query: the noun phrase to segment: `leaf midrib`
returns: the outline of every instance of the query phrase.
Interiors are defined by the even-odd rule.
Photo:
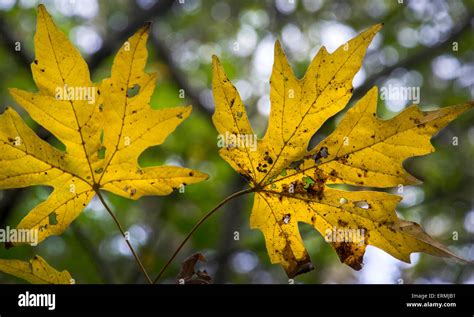
[[[123,130],[125,121],[125,118],[127,114],[127,107],[129,103],[127,96],[125,96],[125,101],[120,130],[119,135],[117,139],[117,143],[110,158],[104,168],[102,174],[97,183],[100,187],[100,183],[106,173],[106,172],[112,161],[118,151],[118,144],[119,144],[122,137]],[[126,83],[126,87],[125,92],[128,88],[130,81],[131,74],[135,59],[135,55],[138,47],[139,46],[143,36],[148,33],[144,32],[143,32],[138,39],[136,44],[133,49],[132,58],[130,65]]]
[[[69,103],[72,108],[73,114],[74,112],[75,119],[81,139],[81,145],[84,152],[85,158],[88,164],[93,183],[95,183],[95,179],[94,174],[92,170],[92,166],[90,161],[88,155],[87,151],[85,147],[85,143],[84,138],[82,134],[82,129],[79,122],[73,103],[70,99]],[[54,59],[56,63],[62,82],[65,84],[65,79],[64,79],[62,71],[58,61],[51,37],[51,34],[48,25],[48,21],[49,20],[44,17],[43,16],[43,21],[44,21],[47,32],[49,43],[53,52]],[[87,180],[86,183],[87,183],[92,186]]]
[[[319,94],[305,112],[295,130],[291,135],[284,143],[272,166],[259,183],[259,186],[264,182],[268,175],[270,175],[274,167],[280,158],[283,151],[286,147],[288,142],[292,139],[305,119],[311,109],[319,99],[320,97],[325,91],[331,82],[332,78],[324,87],[319,93]],[[364,42],[363,40],[352,53],[347,56],[347,57],[337,70],[334,73],[333,77],[335,77],[346,63],[349,59],[351,57],[357,52]],[[301,79],[297,79],[298,82],[305,82],[305,76]],[[321,62],[318,65],[318,73],[319,73]],[[316,79],[316,87],[317,85],[318,78]]]

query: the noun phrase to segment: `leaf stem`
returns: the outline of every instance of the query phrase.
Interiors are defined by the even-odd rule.
[[[153,284],[156,284],[159,280],[180,251],[186,243],[198,228],[215,212],[226,203],[235,198],[242,195],[256,191],[255,188],[247,188],[249,189],[242,190],[234,193],[230,195],[223,200],[211,210],[204,215],[194,226],[185,238],[181,243],[167,262],[163,267],[156,278],[154,279]]]
[[[96,190],[96,193],[104,206],[115,222],[126,242],[135,259],[137,263],[147,280],[149,284],[153,283],[141,261],[130,242],[124,230],[119,221],[105,201],[103,197],[100,192],[101,191]]]

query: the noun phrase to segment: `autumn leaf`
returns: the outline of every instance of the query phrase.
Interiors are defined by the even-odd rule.
[[[33,284],[73,284],[74,282],[69,272],[65,271],[60,272],[50,266],[44,259],[39,256],[36,256],[28,262],[17,260],[10,260],[0,259],[0,271],[1,271],[25,280]]]
[[[207,178],[206,174],[191,169],[171,166],[161,166],[141,168],[138,163],[138,158],[143,151],[152,146],[160,145],[191,112],[191,106],[154,110],[149,105],[156,81],[156,74],[144,73],[147,56],[146,46],[150,25],[145,25],[123,45],[114,60],[110,77],[97,84],[91,82],[88,66],[76,48],[72,46],[65,34],[57,28],[44,6],[40,5],[38,11],[37,28],[35,38],[35,59],[31,66],[33,77],[40,92],[33,93],[16,89],[9,90],[13,97],[35,121],[47,129],[65,145],[66,151],[60,151],[38,137],[23,121],[17,112],[9,107],[0,117],[0,159],[2,166],[0,173],[0,189],[43,185],[55,188],[47,200],[36,206],[18,225],[19,229],[39,230],[39,242],[51,235],[61,234],[82,211],[97,192],[102,189],[130,199],[137,199],[145,195],[166,195],[182,185],[199,182]]]
[[[313,269],[311,261],[298,230],[298,222],[310,224],[332,245],[342,262],[357,270],[361,269],[366,246],[370,245],[380,248],[400,260],[410,262],[411,252],[423,252],[437,256],[458,258],[452,252],[429,236],[418,224],[398,218],[395,209],[402,197],[379,191],[345,191],[327,186],[333,184],[348,184],[358,186],[383,188],[420,183],[417,179],[404,170],[402,162],[409,157],[423,155],[434,151],[429,138],[459,115],[473,106],[473,102],[429,112],[420,111],[416,106],[411,106],[394,118],[386,121],[377,118],[376,111],[378,95],[375,87],[348,111],[334,132],[308,152],[309,141],[322,124],[345,107],[352,95],[352,80],[360,68],[366,49],[381,26],[376,24],[330,54],[323,46],[314,58],[302,79],[295,76],[279,43],[275,43],[274,64],[270,82],[271,111],[267,130],[263,139],[259,139],[256,148],[248,142],[254,135],[243,103],[236,89],[228,79],[217,58],[213,56],[213,90],[216,108],[212,119],[220,135],[227,135],[228,144],[220,150],[220,155],[240,174],[247,179],[255,194],[250,226],[263,232],[271,262],[281,264],[290,278]]]
[[[178,280],[178,284],[210,284],[212,279],[209,275],[206,270],[200,271],[202,270],[196,270],[195,267],[199,261],[202,262],[207,262],[206,258],[201,253],[197,253],[190,256],[184,260],[181,266],[178,276],[177,275]]]

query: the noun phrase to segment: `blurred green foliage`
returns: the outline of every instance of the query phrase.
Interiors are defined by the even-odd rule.
[[[131,238],[151,275],[155,276],[198,219],[229,194],[243,188],[244,183],[217,154],[216,133],[211,122],[213,107],[211,89],[211,54],[219,56],[229,76],[241,93],[256,132],[262,137],[266,127],[270,104],[268,95],[274,40],[280,39],[297,75],[302,76],[311,59],[323,44],[331,51],[368,26],[384,21],[385,26],[369,49],[361,72],[353,83],[358,98],[373,85],[415,86],[421,89],[420,107],[426,110],[472,100],[474,95],[474,39],[472,32],[474,2],[466,0],[380,1],[279,0],[271,1],[164,0],[114,1],[80,0],[70,1],[44,1],[59,27],[65,31],[87,59],[92,60],[109,48],[114,52],[124,39],[135,31],[130,25],[141,25],[147,12],[154,21],[148,66],[148,71],[159,71],[160,77],[151,105],[156,108],[193,104],[194,112],[161,146],[147,150],[139,160],[142,165],[177,164],[201,170],[210,174],[209,180],[166,197],[146,197],[136,202],[107,193],[107,199]],[[432,140],[437,152],[427,156],[410,159],[404,164],[412,174],[425,181],[421,186],[404,188],[403,201],[397,211],[406,219],[419,222],[430,234],[462,256],[472,259],[474,254],[474,165],[474,113],[470,110]],[[114,223],[98,200],[94,200],[63,236],[49,238],[37,247],[18,247],[10,250],[0,249],[0,257],[27,259],[38,253],[56,268],[69,270],[78,283],[140,283],[144,280]],[[201,265],[219,283],[289,283],[281,267],[270,264],[261,232],[249,229],[248,222],[252,197],[241,197],[220,210],[198,230],[167,272],[165,282],[174,283],[180,262],[195,252],[202,252],[209,261]],[[425,255],[412,255],[412,264],[404,264],[369,246],[365,266],[359,273],[339,263],[336,255],[320,235],[308,226],[301,224],[300,229],[316,269],[296,279],[295,283],[474,283],[474,269],[458,263]],[[9,86],[36,92],[28,65],[32,58],[37,0],[0,0],[0,106],[13,105],[42,137],[48,137],[48,133],[29,118],[13,101],[8,92]],[[0,227],[15,226],[30,209],[48,196],[50,188],[37,187],[0,191]],[[378,115],[384,118],[391,117],[408,105],[407,101],[379,100]],[[96,81],[108,75],[113,55],[105,52],[105,57],[91,75]],[[325,124],[313,141],[320,140],[329,134],[341,118],[339,113]],[[0,283],[22,283],[16,278],[0,274]],[[21,51],[15,51],[15,42],[21,43]],[[49,141],[58,146],[57,141],[50,137]],[[237,232],[240,240],[233,240]]]

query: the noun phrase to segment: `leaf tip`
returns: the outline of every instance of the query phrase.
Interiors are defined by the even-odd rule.
[[[366,94],[366,96],[370,96],[370,97],[375,98],[373,97],[378,98],[378,87],[376,86],[374,86],[368,90]],[[362,98],[366,97],[365,96],[363,97]]]
[[[212,77],[214,78],[221,77],[216,75],[219,75],[220,73],[222,77],[222,74],[225,76],[225,73],[221,63],[220,62],[219,58],[215,55],[212,55],[212,68],[214,76]]]
[[[372,40],[375,36],[382,28],[384,24],[383,23],[380,23],[373,25],[362,32],[358,35],[362,35],[364,42],[366,42],[367,46],[371,43]],[[357,40],[359,36],[357,36],[350,41]]]
[[[217,55],[213,54],[212,57],[212,62],[214,67],[219,66],[220,64],[219,57],[218,59]]]
[[[49,15],[48,10],[47,10],[45,5],[43,4],[39,4],[37,8],[38,12],[38,16],[44,17],[45,15]]]
[[[193,169],[193,173],[192,171],[194,177],[198,178],[200,181],[204,181],[209,179],[209,174],[199,171],[195,170],[194,170]]]
[[[274,59],[275,61],[279,59],[281,60],[282,59],[287,61],[286,55],[284,51],[280,41],[278,40],[276,40],[274,47]]]
[[[20,90],[16,88],[8,88],[8,91],[11,96],[14,97],[17,95],[18,95],[18,93]]]
[[[142,28],[142,32],[145,33],[149,33],[152,25],[152,23],[153,22],[149,21],[145,23],[144,24]]]
[[[282,50],[282,48],[280,40],[277,39],[275,42],[275,45],[274,46],[275,50]]]
[[[192,111],[193,107],[192,105],[187,105],[183,107],[184,109],[184,116],[186,116],[182,119],[185,119],[189,116]]]
[[[422,185],[423,183],[424,182],[414,176],[408,173],[405,174],[407,174],[405,178],[405,185],[414,185],[412,186]]]
[[[370,28],[369,27],[369,31],[371,28],[374,34],[381,30],[384,26],[384,23],[382,22],[374,25]]]

